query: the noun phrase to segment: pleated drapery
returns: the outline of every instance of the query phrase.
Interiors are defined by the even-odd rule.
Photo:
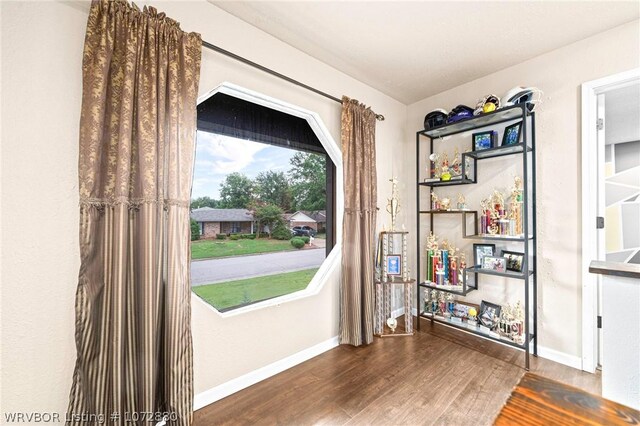
[[[375,138],[376,113],[355,100],[343,96],[342,103],[341,130],[344,184],[345,190],[345,207],[343,223],[343,233],[340,324],[340,343],[357,346],[371,343],[373,339],[374,301],[374,239],[377,205],[376,159]]]
[[[151,7],[140,10],[123,0],[93,0],[88,20],[83,61],[83,92],[80,128],[79,170],[81,263],[76,298],[76,337],[77,357],[67,416],[69,424],[119,424],[155,424],[165,415],[169,424],[190,425],[192,420],[193,390],[190,290],[190,249],[189,208],[196,125],[196,103],[200,69],[201,41],[199,34],[183,32],[177,23]]]

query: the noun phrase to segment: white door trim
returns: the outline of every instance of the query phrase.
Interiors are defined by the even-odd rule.
[[[597,365],[597,276],[588,272],[590,261],[598,259],[598,244],[595,224],[598,208],[598,193],[593,189],[598,188],[597,172],[598,168],[598,142],[596,125],[597,109],[597,95],[607,91],[636,83],[640,78],[640,67],[628,71],[591,81],[582,84],[582,260],[581,264],[582,276],[582,370],[594,373]]]

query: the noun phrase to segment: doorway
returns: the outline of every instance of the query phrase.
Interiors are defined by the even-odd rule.
[[[591,261],[597,260],[640,264],[640,70],[636,69],[582,84],[582,226],[583,230],[582,247],[583,310],[582,369],[592,373],[599,365],[603,351],[598,324],[601,307],[600,275],[589,274],[588,267]]]

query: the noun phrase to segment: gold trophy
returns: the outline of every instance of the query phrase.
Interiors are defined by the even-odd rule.
[[[397,215],[400,209],[399,203],[397,195],[397,182],[398,182],[396,177],[393,177],[389,180],[392,184],[392,195],[388,202],[386,210],[391,216],[391,232],[395,231],[395,224]]]

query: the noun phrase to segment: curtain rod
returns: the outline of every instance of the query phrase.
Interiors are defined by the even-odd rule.
[[[342,100],[303,83],[300,82],[282,74],[264,66],[247,59],[222,48],[202,40],[202,46],[227,56],[245,64],[249,65],[262,71],[277,77],[295,85],[306,89],[320,95],[339,103],[342,104]],[[382,114],[376,114],[376,119],[383,122],[385,118]]]

